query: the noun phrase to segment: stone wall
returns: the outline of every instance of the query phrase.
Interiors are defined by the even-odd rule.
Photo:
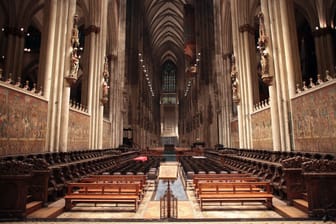
[[[231,147],[233,147],[238,148],[239,146],[239,135],[238,120],[233,120],[235,121],[231,121]]]
[[[73,110],[69,110],[69,116],[68,143],[68,151],[81,150],[89,149],[89,145],[90,121],[90,117],[88,114],[82,113],[78,111]]]
[[[109,121],[104,120],[103,125],[103,148],[111,148],[112,146],[112,135],[111,122]]]
[[[264,109],[259,111],[252,114],[251,118],[252,126],[252,136],[253,148],[260,149],[273,149],[272,130],[271,115],[270,108],[266,108]]]
[[[335,82],[322,88],[315,87],[315,89],[306,93],[302,93],[292,99],[293,118],[295,149],[297,151],[324,152],[335,152],[336,148],[336,84]]]
[[[41,97],[15,90],[4,86],[0,86],[0,156],[7,155],[34,153],[39,153],[44,151],[47,122],[47,116],[48,104],[46,100]]]

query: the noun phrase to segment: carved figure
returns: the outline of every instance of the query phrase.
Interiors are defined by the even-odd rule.
[[[71,61],[71,65],[70,76],[73,77],[77,77],[78,72],[79,68],[79,57],[77,56],[77,52],[75,49],[72,53]]]
[[[239,92],[238,90],[239,86],[239,82],[237,76],[238,72],[237,71],[235,60],[235,57],[233,56],[232,55],[231,72],[232,88],[232,97],[234,102],[239,102]]]

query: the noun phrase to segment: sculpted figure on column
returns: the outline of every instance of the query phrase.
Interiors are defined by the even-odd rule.
[[[235,57],[233,54],[232,58],[231,67],[231,71],[232,89],[232,94],[233,102],[238,103],[239,103],[240,99],[239,94],[239,83],[237,75],[238,74],[236,66]]]
[[[80,56],[78,55],[79,41],[79,32],[77,27],[78,17],[76,14],[74,17],[74,22],[72,31],[71,42],[72,47],[70,63],[70,73],[68,77],[66,77],[66,78],[70,85],[75,83],[78,77],[79,63]]]
[[[108,91],[109,87],[108,82],[109,77],[108,64],[108,60],[106,56],[105,58],[103,74],[103,78],[102,93],[102,97],[101,102],[104,104],[108,102]]]
[[[262,12],[261,11],[258,15],[259,21],[259,32],[258,47],[260,55],[261,71],[261,77],[264,83],[268,84],[266,85],[271,85],[273,78],[269,73],[269,55],[267,49],[267,38],[265,30],[264,16]]]

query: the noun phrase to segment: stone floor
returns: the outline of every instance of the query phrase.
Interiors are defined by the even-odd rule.
[[[263,224],[272,223],[285,224],[283,223],[298,224],[303,223],[312,224],[323,223],[322,221],[314,220],[310,220],[305,216],[298,216],[295,218],[286,218],[282,216],[274,210],[269,210],[262,204],[257,202],[243,203],[231,203],[220,206],[219,204],[209,205],[207,211],[201,211],[194,195],[194,192],[189,182],[186,190],[187,200],[182,200],[178,201],[178,208],[177,219],[160,219],[160,201],[155,200],[156,187],[154,182],[149,182],[144,198],[140,205],[139,209],[135,212],[129,211],[130,207],[125,205],[124,207],[116,207],[112,204],[98,204],[96,207],[92,204],[84,203],[76,205],[71,211],[60,214],[57,218],[51,219],[40,219],[43,217],[37,217],[31,216],[24,222],[34,224],[45,223],[52,224],[75,223],[81,224],[90,223],[129,223],[165,223],[210,223],[214,224],[219,223],[225,223],[229,224],[234,223]],[[62,199],[48,206],[51,207],[58,207],[62,208],[64,205],[64,200]],[[274,205],[285,203],[275,198],[273,200]],[[323,222],[326,223],[336,223],[334,222]]]

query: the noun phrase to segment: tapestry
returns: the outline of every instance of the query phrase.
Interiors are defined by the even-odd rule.
[[[333,84],[298,97],[292,100],[294,138],[295,148],[296,151],[335,153],[336,139],[336,83]]]
[[[269,108],[257,112],[253,114],[252,114],[251,118],[252,128],[252,139],[253,145],[252,147],[256,149],[273,149],[272,130],[271,115],[270,108]]]
[[[112,135],[111,122],[104,120],[103,125],[103,148],[112,148]]]
[[[69,111],[68,136],[68,151],[83,150],[89,149],[90,125],[90,116],[76,111],[71,110]]]
[[[235,148],[239,148],[239,135],[238,120],[234,120],[236,121],[231,121],[231,147]]]
[[[0,155],[10,155],[32,153],[40,153],[44,151],[47,122],[47,116],[48,104],[46,100],[35,97],[4,87],[0,86]]]

